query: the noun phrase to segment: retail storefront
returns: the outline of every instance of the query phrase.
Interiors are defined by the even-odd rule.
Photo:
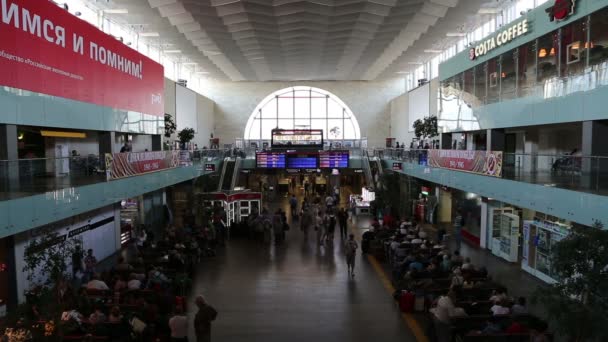
[[[480,246],[481,232],[482,206],[482,197],[477,194],[454,189],[451,189],[451,197],[452,201],[451,205],[453,213],[452,214],[454,218],[459,210],[464,221],[462,229],[462,238],[475,246]]]
[[[562,219],[540,213],[536,213],[533,220],[524,220],[523,225],[522,269],[548,283],[553,283],[557,281],[554,270],[551,265],[551,258],[552,248],[560,241],[569,235],[571,228],[571,223]]]

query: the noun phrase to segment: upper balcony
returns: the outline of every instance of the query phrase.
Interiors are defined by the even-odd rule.
[[[439,126],[446,132],[453,132],[604,119],[608,118],[608,114],[602,104],[608,93],[608,24],[605,20],[608,15],[608,8],[605,2],[577,2],[576,11],[563,21],[550,21],[546,11],[550,3],[524,15],[520,21],[505,26],[494,35],[474,44],[470,51],[465,51],[440,65]],[[503,36],[512,26],[516,27],[526,21],[527,31],[508,41],[504,41]]]
[[[134,175],[109,180],[106,164],[108,160],[104,157],[93,155],[85,157],[25,159],[0,161],[0,237],[6,236],[118,202],[124,199],[133,197],[196,178],[207,173],[207,169],[218,169],[225,152],[218,150],[202,150],[183,155],[176,167],[162,169],[158,171],[141,173],[133,172],[125,172]],[[207,164],[214,164],[214,168],[207,168]],[[129,154],[124,153],[126,161]],[[173,152],[168,150],[165,154]]]
[[[500,178],[472,172],[457,171],[459,158],[444,158],[445,160],[431,162],[428,150],[418,150],[378,149],[373,151],[374,155],[384,160],[386,169],[393,169],[411,176],[446,186],[451,187],[526,208],[533,209],[587,225],[592,225],[594,220],[608,222],[608,183],[608,157],[556,155],[510,154],[498,152],[503,156],[495,162],[503,168]],[[483,171],[485,160],[471,160],[471,165]],[[435,151],[453,151],[474,154],[485,154],[485,151],[434,150]],[[446,167],[431,167],[438,163],[445,163]],[[402,163],[401,171],[397,165],[394,169],[392,163]],[[550,164],[551,168],[547,170],[538,166]],[[454,167],[450,168],[450,162],[454,162]]]

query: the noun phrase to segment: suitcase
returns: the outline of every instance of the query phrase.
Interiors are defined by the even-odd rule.
[[[413,293],[411,292],[404,291],[401,296],[399,300],[399,305],[401,312],[412,312],[414,311],[415,301],[415,297]]]

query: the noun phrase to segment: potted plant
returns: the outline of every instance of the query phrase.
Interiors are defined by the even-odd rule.
[[[184,128],[184,129],[178,132],[178,138],[180,142],[181,149],[185,149],[187,144],[194,138],[195,133],[194,129],[190,128]]]
[[[436,116],[430,116],[422,119],[419,119],[414,122],[413,125],[415,132],[415,136],[420,139],[420,138],[424,139],[437,136],[438,135],[437,118]]]

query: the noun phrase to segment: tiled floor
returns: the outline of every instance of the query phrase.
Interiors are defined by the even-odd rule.
[[[390,294],[386,291],[371,265],[358,254],[355,280],[348,278],[342,247],[337,233],[333,249],[317,246],[311,233],[308,239],[297,228],[288,231],[286,244],[278,247],[269,246],[243,239],[232,239],[225,250],[221,250],[215,259],[209,259],[202,263],[194,284],[193,296],[199,293],[204,294],[207,299],[219,312],[217,321],[213,324],[212,337],[214,341],[306,341],[415,341],[404,322]]]

